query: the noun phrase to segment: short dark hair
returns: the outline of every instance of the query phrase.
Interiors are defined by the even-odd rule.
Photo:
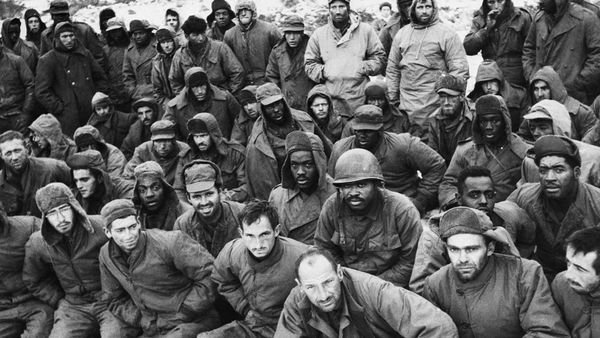
[[[380,4],[379,9],[380,10],[384,7],[389,7],[391,11],[392,7],[391,3],[387,2],[384,2]]]
[[[489,177],[494,184],[490,170],[484,167],[478,166],[467,166],[459,173],[457,181],[457,185],[458,193],[461,194],[463,193],[465,186],[465,182],[467,178],[478,177]]]
[[[240,226],[243,232],[243,224],[249,225],[257,221],[261,216],[265,216],[269,221],[272,228],[275,229],[279,223],[279,219],[277,211],[275,207],[271,205],[268,201],[255,199],[247,204],[243,209],[239,215],[239,219],[242,225]]]
[[[587,254],[591,252],[596,252],[597,256],[593,264],[592,265],[595,270],[597,275],[600,275],[600,228],[590,228],[586,229],[579,230],[573,233],[566,239],[565,243],[565,247],[571,247],[574,251],[575,254],[580,253]]]
[[[319,256],[323,256],[331,265],[334,270],[337,270],[337,263],[332,255],[329,251],[321,249],[317,247],[310,246],[305,252],[300,255],[296,261],[295,266],[295,275],[298,280],[300,280],[298,272],[300,264],[305,260],[310,259],[308,258]]]
[[[0,134],[0,144],[16,139],[20,140],[22,141],[24,146],[26,146],[26,142],[24,137],[22,133],[17,131],[11,130],[10,130]]]

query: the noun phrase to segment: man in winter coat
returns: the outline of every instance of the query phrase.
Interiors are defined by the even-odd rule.
[[[600,228],[591,228],[575,231],[566,241],[566,258],[569,263],[566,271],[559,273],[554,280],[551,286],[554,300],[562,312],[564,320],[573,337],[595,337],[600,335],[600,328],[597,323],[600,319],[597,309],[597,305],[600,300],[600,281],[598,261],[600,254]]]
[[[561,317],[560,311],[553,300],[548,282],[543,274],[543,270],[537,262],[523,258],[495,253],[496,246],[503,242],[494,231],[490,218],[482,211],[466,207],[455,207],[441,216],[439,227],[439,235],[445,243],[447,254],[451,263],[445,266],[426,279],[423,296],[452,317],[461,337],[504,337],[508,338],[528,336],[571,337]]]
[[[461,78],[450,74],[446,74],[436,79],[435,90],[440,98],[441,108],[439,113],[435,116],[429,119],[429,135],[427,144],[444,158],[446,165],[450,163],[452,157],[455,152],[459,142],[463,141],[471,137],[472,133],[472,124],[474,113],[471,108],[470,103],[465,96],[466,82]]]
[[[236,26],[233,20],[236,16],[228,2],[225,0],[213,0],[211,4],[212,13],[208,15],[206,20],[209,28],[207,36],[213,40],[219,41],[223,41],[226,31]]]
[[[532,20],[531,15],[527,10],[514,6],[512,0],[489,1],[483,0],[480,8],[474,12],[470,31],[464,39],[463,44],[467,55],[477,55],[480,51],[484,60],[492,60],[496,62],[506,80],[513,85],[526,86],[528,82],[524,75],[522,58],[524,45]]]
[[[104,233],[101,216],[88,216],[76,200],[67,186],[61,183],[51,183],[36,192],[35,200],[42,213],[41,230],[32,234],[26,245],[25,262],[23,268],[23,280],[33,295],[56,309],[54,316],[54,323],[50,337],[88,337],[92,336],[113,337],[136,337],[134,328],[130,327],[111,313],[101,298],[102,294],[98,256],[101,248],[108,239]]]
[[[187,127],[190,133],[187,138],[187,143],[191,149],[189,155],[183,160],[179,161],[173,186],[176,191],[178,196],[181,201],[187,202],[185,187],[182,175],[183,168],[190,162],[197,159],[208,160],[215,164],[221,169],[223,184],[221,188],[221,194],[227,199],[239,202],[243,202],[248,198],[246,177],[245,172],[245,148],[236,142],[229,141],[223,137],[215,117],[208,113],[199,113],[187,122]]]
[[[312,133],[300,131],[292,131],[286,138],[286,157],[282,169],[282,183],[274,188],[269,197],[269,201],[277,209],[281,234],[285,236],[309,245],[313,244],[314,235],[322,206],[329,197],[336,192],[332,179],[327,173],[327,158],[324,152],[322,143],[318,137]]]
[[[301,337],[331,337],[340,336],[352,338],[365,337],[439,337],[458,338],[457,329],[449,316],[419,296],[378,278],[362,272],[340,266],[327,251],[312,248],[301,255],[295,266],[297,286],[292,290],[285,303],[275,335],[276,338]]]
[[[508,198],[526,211],[537,227],[536,238],[536,259],[542,266],[549,281],[553,279],[556,274],[568,268],[565,258],[564,240],[573,232],[580,229],[597,227],[600,222],[600,207],[597,202],[600,198],[600,189],[586,183],[580,182],[581,170],[581,158],[578,147],[571,140],[563,136],[549,135],[540,138],[534,145],[535,163],[539,168],[539,183],[527,183],[516,189]]]
[[[112,8],[108,7],[109,8],[104,8],[99,12],[98,17],[99,18],[98,22],[100,29],[100,34],[98,34],[98,39],[99,37],[100,42],[103,46],[106,45],[106,35],[107,37],[106,29],[108,26],[108,20],[113,19],[111,18],[116,18],[116,14]]]
[[[357,148],[366,149],[375,155],[381,165],[386,189],[406,195],[422,214],[435,207],[435,201],[437,190],[446,169],[444,158],[418,139],[407,134],[397,134],[383,131],[383,114],[380,108],[372,105],[363,105],[357,109],[353,122],[355,135],[342,139],[335,144],[329,162],[328,171],[330,175],[334,176],[334,169],[339,158],[347,151]]]
[[[34,96],[34,75],[22,57],[15,55],[4,48],[0,47],[0,73],[3,79],[0,83],[0,124],[0,133],[10,130],[24,131],[31,121],[34,110],[35,101]]]
[[[104,231],[110,239],[100,250],[100,263],[102,291],[111,313],[133,326],[142,329],[144,337],[195,337],[198,333],[212,329],[219,325],[218,315],[214,307],[214,301],[217,293],[214,285],[210,279],[214,258],[200,245],[187,236],[177,231],[164,231],[156,229],[144,229],[137,219],[135,209],[131,201],[121,199],[110,202],[103,208],[101,213],[104,223]]]
[[[272,189],[281,182],[281,171],[286,157],[285,140],[288,134],[296,130],[308,131],[317,134],[324,144],[326,155],[332,144],[322,134],[310,116],[302,111],[296,110],[289,106],[279,87],[272,83],[267,83],[257,88],[256,96],[259,106],[260,117],[256,120],[246,148],[246,172],[250,196],[260,199],[267,199]]]
[[[163,119],[171,121],[176,124],[177,135],[179,140],[184,140],[189,133],[187,126],[187,121],[200,112],[207,112],[213,115],[217,120],[221,131],[226,139],[230,139],[234,122],[240,110],[239,104],[235,98],[231,93],[212,84],[206,71],[201,67],[191,67],[185,74],[185,86],[178,95],[167,103],[165,115],[164,114]]]
[[[550,66],[543,66],[531,79],[530,90],[531,102],[536,103],[544,99],[554,100],[564,105],[567,109],[571,118],[571,136],[573,139],[580,140],[591,137],[597,119],[590,107],[584,104],[567,94],[567,90],[564,85],[557,72]],[[533,138],[528,129],[528,123],[522,122],[519,129],[518,134],[526,140],[533,141]]]
[[[158,120],[159,112],[159,108],[156,102],[153,98],[143,98],[132,103],[132,115],[137,115],[137,120],[130,126],[127,134],[121,146],[121,150],[128,160],[133,156],[135,148],[145,142],[149,141],[151,137],[151,125]]]
[[[306,74],[304,70],[304,57],[309,36],[304,33],[304,22],[302,18],[296,15],[293,15],[284,19],[281,25],[281,30],[284,34],[283,39],[274,46],[269,57],[269,61],[266,70],[266,76],[269,82],[277,84],[281,89],[289,104],[292,108],[301,110],[304,109],[308,92],[315,84]]]
[[[389,56],[393,40],[399,30],[404,26],[410,23],[410,7],[412,4],[412,0],[397,0],[397,4],[398,12],[394,13],[387,23],[382,29],[379,33],[379,38],[387,55]]]
[[[398,286],[407,287],[414,262],[419,237],[422,231],[419,212],[406,196],[384,188],[384,177],[377,158],[370,152],[364,149],[351,149],[340,156],[335,165],[335,174],[333,183],[338,189],[337,193],[329,197],[323,206],[318,222],[314,238],[315,245],[330,252],[339,264],[377,276]]]
[[[52,328],[54,309],[32,296],[31,292],[26,287],[22,278],[22,272],[25,255],[25,245],[32,234],[40,229],[40,219],[30,216],[9,217],[0,202],[0,275],[2,275],[2,283],[0,287],[0,315],[2,319],[0,331],[4,337],[48,337]]]
[[[206,33],[207,25],[205,20],[192,15],[184,23],[182,28],[188,41],[184,44],[180,50],[175,53],[170,71],[168,75],[175,95],[179,94],[183,89],[185,85],[185,75],[190,68],[197,67],[202,67],[206,72],[209,80],[212,84],[233,94],[237,94],[242,87],[244,79],[244,69],[236,56],[229,46],[222,42],[213,40],[207,37]]]
[[[325,84],[331,96],[340,102],[335,105],[349,104],[350,109],[342,114],[346,119],[350,118],[357,107],[365,101],[364,91],[370,76],[375,76],[384,72],[385,62],[385,52],[374,30],[367,23],[355,22],[350,19],[350,0],[341,0],[328,0],[330,17],[327,24],[315,30],[310,39],[306,48],[305,61],[305,70],[308,77],[317,83]]]
[[[118,177],[110,177],[105,170],[105,163],[99,151],[90,149],[72,155],[67,161],[68,166],[70,167],[74,186],[74,194],[76,199],[81,205],[85,212],[90,215],[99,215],[102,208],[105,204],[115,199],[123,198],[130,199],[133,197],[133,184],[129,181],[122,180]]]
[[[91,102],[92,108],[92,113],[86,124],[96,129],[105,142],[112,145],[117,148],[121,147],[123,142],[129,131],[129,129],[136,121],[137,114],[123,112],[118,110],[110,97],[102,92],[98,92],[93,95]]]
[[[390,100],[395,103],[399,101],[399,108],[407,113],[419,137],[427,134],[426,126],[427,120],[440,110],[439,98],[434,89],[437,78],[444,72],[465,79],[469,78],[469,70],[465,51],[456,32],[445,24],[440,22],[438,15],[438,10],[437,0],[414,0],[410,10],[411,24],[403,27],[394,38],[389,57],[386,72],[386,79],[388,83]]]
[[[108,20],[106,31],[106,44],[103,48],[107,61],[107,75],[110,86],[108,93],[110,97],[117,109],[124,112],[128,112],[130,108],[131,99],[126,89],[123,74],[123,65],[125,54],[131,42],[125,24],[122,19],[113,18]]]
[[[129,32],[132,42],[125,52],[122,71],[125,89],[131,99],[135,101],[145,97],[152,97],[153,93],[153,87],[151,79],[152,65],[152,60],[157,54],[156,39],[148,22],[144,20],[136,20],[130,21],[130,27]]]
[[[76,150],[79,152],[91,149],[99,151],[103,159],[104,165],[102,166],[104,171],[112,178],[121,178],[123,172],[127,161],[122,152],[116,147],[104,140],[97,129],[91,126],[87,125],[76,129],[74,136],[74,140],[77,147]]]
[[[569,95],[586,104],[590,104],[600,91],[596,85],[600,77],[600,22],[597,16],[577,4],[567,0],[545,0],[540,3],[541,10],[537,12],[534,18],[523,47],[523,67],[526,80],[533,84],[533,77],[539,69],[545,66],[551,66],[556,70],[565,86]]]
[[[445,173],[439,189],[439,203],[442,208],[446,208],[446,205],[455,203],[457,190],[457,178],[460,172],[468,166],[480,166],[488,168],[492,174],[497,192],[494,200],[498,202],[505,200],[511,192],[515,190],[516,184],[520,178],[520,170],[521,164],[530,146],[515,134],[511,133],[511,121],[509,112],[503,99],[499,96],[486,94],[478,99],[475,104],[476,113],[472,125],[472,137],[459,143]]]
[[[343,130],[344,130],[347,123],[347,120],[340,115],[340,111],[335,106],[334,101],[324,84],[318,84],[309,91],[307,99],[307,112],[317,125],[327,139],[332,143],[339,141],[342,137]]]
[[[236,16],[238,20],[238,24],[225,32],[223,41],[229,46],[243,67],[245,75],[244,84],[249,85],[251,84],[259,86],[266,82],[266,70],[270,53],[273,48],[281,39],[281,34],[274,24],[258,19],[258,16],[255,3],[251,0],[239,0],[235,7]]]
[[[47,28],[45,23],[41,19],[41,17],[38,11],[32,8],[28,8],[24,13],[24,18],[26,25],[26,41],[32,42],[39,50],[40,48],[42,32]]]
[[[38,100],[47,112],[57,117],[61,124],[64,133],[68,136],[72,136],[76,128],[85,124],[91,113],[91,100],[96,91],[103,91],[108,88],[107,78],[104,71],[92,56],[90,52],[77,37],[77,27],[69,22],[62,22],[53,27],[54,37],[54,45],[52,50],[42,56],[39,60],[35,83],[35,93]]]
[[[1,39],[2,45],[17,55],[22,57],[30,69],[34,74],[36,68],[39,56],[37,47],[32,42],[26,41],[20,38],[21,30],[21,21],[17,18],[13,18],[11,19],[7,19],[2,22]]]
[[[193,209],[188,210],[175,221],[174,230],[179,230],[185,233],[209,251],[214,257],[218,256],[226,243],[240,236],[238,230],[241,226],[239,217],[244,205],[233,201],[221,199],[221,191],[223,184],[220,168],[215,164],[206,160],[196,160],[187,164],[183,169],[181,175],[186,190],[187,198]]]
[[[186,36],[185,38],[184,32],[181,26],[181,19],[179,13],[173,8],[168,8],[165,13],[165,26],[175,33],[176,42],[179,46],[184,45],[187,41]]]
[[[152,62],[151,79],[153,87],[153,91],[154,97],[160,106],[164,106],[168,101],[174,98],[175,94],[172,88],[169,78],[169,74],[173,58],[176,52],[179,48],[176,37],[174,32],[167,28],[160,28],[155,33],[157,41],[157,53]]]
[[[63,134],[60,123],[52,114],[42,114],[28,127],[30,135],[32,156],[51,158],[66,162],[67,158],[77,151],[76,143],[69,137]]]
[[[138,221],[143,229],[159,229],[167,231],[173,230],[175,222],[182,214],[191,209],[188,205],[178,200],[174,189],[166,180],[163,170],[158,163],[151,161],[147,161],[136,167],[134,171],[135,184],[134,188],[133,201],[137,211]]]
[[[505,239],[504,250],[497,250],[497,252],[511,253],[526,258],[531,258],[535,248],[535,224],[530,218],[525,211],[512,202],[506,201],[495,203],[494,198],[496,191],[489,169],[482,167],[467,167],[459,174],[458,185],[457,206],[463,206],[480,210],[488,215],[498,235]],[[440,237],[439,228],[435,222],[439,220],[440,216],[433,216],[429,226],[425,226],[419,240],[414,266],[412,272],[409,286],[412,291],[422,295],[425,278],[429,276],[450,262],[447,255],[444,243]]]
[[[3,163],[3,167],[0,171],[0,200],[9,216],[20,215],[30,215],[38,217],[42,214],[35,203],[35,192],[50,182],[60,182],[70,185],[71,181],[70,170],[64,162],[48,158],[38,158],[30,156],[26,142],[22,134],[16,131],[8,131],[0,135],[0,153]]]
[[[518,130],[523,117],[526,113],[529,106],[529,99],[525,88],[508,82],[503,75],[502,71],[495,61],[485,60],[479,65],[476,77],[476,81],[474,89],[469,93],[468,98],[474,102],[483,95],[488,94],[499,95],[504,99],[510,114],[512,124],[511,129],[514,133]]]
[[[234,122],[230,139],[246,146],[253,129],[254,123],[260,115],[256,94],[257,86],[253,85],[250,85],[243,88],[238,96],[239,103],[241,107],[240,111]]]
[[[276,209],[266,201],[251,201],[240,213],[241,225],[239,229],[241,238],[228,242],[215,260],[211,279],[218,285],[217,289],[244,319],[230,323],[212,331],[201,334],[197,338],[239,337],[273,338],[284,302],[295,285],[294,276],[294,264],[308,246],[294,240],[279,236],[281,231]]]

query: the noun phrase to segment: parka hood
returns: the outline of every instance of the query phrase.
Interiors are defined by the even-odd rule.
[[[160,178],[161,183],[162,181],[164,191],[163,200],[163,204],[162,202],[161,209],[169,206],[173,203],[179,203],[179,199],[174,188],[166,181],[164,177]],[[138,186],[139,184],[137,179],[134,186],[132,200],[137,210],[142,210],[143,208],[140,196],[139,197]]]
[[[207,75],[207,72],[201,67],[193,67],[191,68],[185,72],[184,77],[185,86],[189,89],[189,80],[192,75],[200,73]],[[209,82],[210,84],[210,79]]]
[[[416,6],[421,0],[414,0],[410,8],[410,17],[411,23],[414,28],[425,28],[430,26],[438,22],[439,20],[439,10],[437,2],[437,0],[432,0],[433,10],[432,16],[429,22],[425,24],[419,23],[418,19],[415,12]]]
[[[328,91],[326,86],[323,84],[318,84],[311,89],[308,93],[307,100],[307,111],[313,120],[317,121],[316,117],[312,111],[311,107],[313,100],[317,97],[321,97],[326,99],[328,103],[329,107],[328,112],[329,120],[333,116],[334,112],[333,102],[331,96]]]
[[[74,133],[73,137],[77,145],[77,140],[81,137],[86,137],[83,135],[88,135],[92,137],[96,142],[99,149],[97,150],[105,157],[108,153],[108,148],[105,141],[100,133],[98,129],[93,126],[89,125],[84,125],[86,126],[79,127]]]
[[[218,153],[224,156],[227,154],[226,150],[223,143],[223,138],[222,133],[219,127],[218,122],[210,113],[200,113],[193,116],[187,123],[188,130],[193,130],[189,127],[196,123],[203,124],[207,129],[213,144]],[[195,152],[198,152],[198,148],[195,143],[193,139],[193,135],[191,131],[190,132],[186,140],[191,149]]]
[[[173,52],[169,55],[172,56],[178,50],[180,46],[179,45],[178,40],[176,37],[176,33],[170,29],[165,27],[162,27],[157,30],[155,34],[157,38],[156,45],[156,49],[159,54],[166,55],[164,51],[163,51],[159,41],[158,40],[158,36],[162,34],[165,35],[169,35],[172,39],[174,42],[174,47]]]
[[[571,118],[565,106],[557,101],[545,99],[539,102],[532,106],[528,113],[532,113],[539,110],[540,110],[546,113],[551,117],[553,125],[553,129],[554,135],[562,136],[571,137]]]
[[[57,150],[71,141],[68,137],[63,134],[60,123],[53,115],[49,114],[41,114],[29,127],[29,129],[39,134],[43,137],[47,139],[50,145],[50,158]]]
[[[2,44],[6,47],[11,49],[14,47],[10,45],[7,44],[9,43],[8,38],[8,29],[10,25],[13,21],[18,22],[20,26],[21,25],[21,21],[17,18],[7,18],[2,22],[2,26],[0,34],[2,37]]]
[[[535,81],[542,80],[546,82],[550,88],[551,94],[551,99],[560,102],[564,102],[568,96],[567,91],[560,77],[556,71],[550,66],[544,66],[535,73],[530,82],[529,90],[531,97],[531,102],[535,102],[535,98],[533,96],[533,90]]]
[[[27,9],[24,14],[24,18],[27,35],[29,37],[31,33],[28,25],[26,24],[28,19],[32,17],[37,17],[40,22],[40,28],[37,34],[37,35],[41,35],[42,32],[47,28],[46,24],[42,21],[41,17],[38,11],[34,9]]]
[[[512,143],[513,136],[511,128],[511,119],[509,111],[503,98],[497,95],[485,95],[488,96],[492,96],[498,99],[501,109],[502,113],[505,123],[505,132],[506,138],[509,143]],[[479,125],[479,115],[476,113],[473,119],[472,126],[472,138],[475,144],[485,144],[485,140],[482,132]]]
[[[473,90],[469,93],[467,97],[474,100],[485,94],[485,93],[482,87],[483,83],[491,80],[495,80],[499,81],[500,85],[500,93],[504,90],[505,83],[505,79],[501,70],[495,61],[488,60],[484,60],[479,66],[477,72],[476,78],[476,82]]]

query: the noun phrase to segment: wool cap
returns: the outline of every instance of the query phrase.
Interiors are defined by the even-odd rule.
[[[542,158],[548,156],[558,156],[567,158],[573,160],[577,166],[581,166],[581,158],[578,147],[570,138],[563,136],[551,135],[541,136],[535,143],[533,150],[535,154],[535,162],[538,166]]]
[[[61,22],[57,24],[54,30],[54,37],[57,38],[59,37],[61,33],[68,32],[75,32],[75,28],[73,24],[71,22],[65,21],[66,22]]]
[[[94,169],[103,170],[104,166],[104,160],[101,153],[96,150],[91,149],[72,154],[67,160],[67,164],[72,170],[83,169]]]
[[[108,19],[116,17],[116,15],[113,9],[111,8],[107,8],[103,10],[102,10],[99,15],[99,19],[102,21],[107,21]]]
[[[135,167],[134,172],[134,176],[136,181],[144,177],[151,177],[163,180],[165,179],[165,175],[163,170],[161,166],[157,162],[153,161],[147,161],[142,163]]]
[[[298,151],[311,151],[312,153],[313,148],[311,140],[309,136],[306,132],[302,131],[293,131],[288,134],[285,140],[285,147],[287,155],[291,154]]]
[[[59,0],[55,0],[50,3],[50,14],[69,14],[69,6],[67,2],[65,1]]]
[[[150,24],[145,20],[136,20],[138,19],[130,21],[129,32],[132,34],[137,31],[144,30],[151,30]]]
[[[147,98],[142,98],[136,101],[132,104],[132,111],[137,114],[137,110],[142,107],[148,107],[152,109],[155,114],[158,112],[158,105],[154,99],[150,97],[145,97]]]
[[[92,98],[91,103],[93,110],[98,105],[102,104],[111,105],[112,103],[110,97],[106,94],[102,92],[96,92]]]
[[[135,207],[133,203],[130,199],[117,199],[107,203],[102,209],[100,213],[104,221],[104,225],[106,228],[110,227],[113,221],[118,219],[125,218],[129,216],[136,216],[136,211]]]
[[[467,207],[460,206],[451,209],[444,213],[441,218],[439,224],[440,238],[445,239],[457,234],[483,234],[487,231],[493,229],[493,225],[491,220],[487,214],[479,210]]]
[[[387,2],[384,2],[380,4],[379,9],[380,11],[383,7],[387,7],[386,6],[390,8],[391,10],[392,8],[392,7],[391,3]]]
[[[115,18],[110,18],[107,22],[107,26],[106,30],[107,32],[112,30],[121,29],[126,30],[126,26],[123,19],[114,17]]]
[[[457,96],[465,92],[466,86],[466,81],[462,77],[458,77],[450,74],[444,74],[439,77],[436,81],[434,88],[436,93],[445,93],[453,96]]]
[[[284,98],[281,90],[276,84],[269,82],[257,87],[256,94],[256,99],[260,104],[265,105],[269,105],[280,100]]]
[[[200,72],[194,72],[188,76],[188,84],[189,88],[191,88],[205,85],[209,83],[209,79],[207,74],[203,71],[198,71]]]
[[[164,27],[162,27],[157,30],[155,34],[156,38],[159,43],[170,40],[175,40],[175,31],[174,33],[171,29]]]
[[[187,123],[187,127],[190,134],[209,133],[215,128],[219,128],[218,123],[216,119],[212,114],[204,112],[205,113],[199,113],[193,116]]]
[[[239,101],[240,105],[244,106],[250,103],[256,103],[257,101],[256,96],[257,86],[255,85],[251,85],[244,87],[240,92],[239,97]]]
[[[207,28],[207,24],[205,20],[194,15],[190,15],[186,20],[181,27],[181,28],[187,36],[188,35],[192,33],[204,34],[205,33]]]
[[[172,121],[166,120],[158,120],[152,124],[150,128],[151,132],[151,141],[160,140],[168,140],[175,139],[176,136],[175,131],[175,125]]]
[[[230,19],[232,19],[236,17],[236,16],[228,2],[224,0],[214,0],[211,5],[211,9],[212,9],[211,13],[207,16],[207,21],[209,22],[213,22],[214,20],[216,11],[223,9],[226,9],[229,13]]]
[[[205,160],[195,160],[185,166],[182,173],[183,179],[187,192],[190,193],[205,191],[211,189],[215,186],[220,187],[222,186],[222,181],[221,172],[218,166],[213,162]]]
[[[503,115],[503,106],[506,106],[503,102],[503,98],[497,95],[490,94],[486,94],[477,99],[475,106],[476,114],[477,116],[488,115],[492,114],[497,115],[495,114]]]
[[[363,105],[358,107],[355,113],[354,119],[352,121],[352,128],[355,130],[383,130],[383,111],[378,107],[374,105]]]
[[[300,16],[296,15],[292,15],[287,17],[282,21],[281,26],[281,31],[285,33],[286,32],[304,32],[305,27],[304,22],[304,21]]]
[[[26,21],[30,18],[32,17],[36,17],[40,18],[41,17],[38,11],[32,8],[28,9],[24,12],[24,18]]]
[[[257,11],[255,2],[251,0],[239,0],[236,5],[235,8],[235,12],[238,13],[242,10],[245,9],[252,11],[254,13],[258,12]]]

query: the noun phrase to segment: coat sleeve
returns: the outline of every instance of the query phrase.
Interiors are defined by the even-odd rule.
[[[123,153],[117,148],[113,148],[109,150],[109,154],[106,165],[107,170],[106,170],[110,177],[114,177],[119,178],[122,174],[126,165],[127,161]]]
[[[182,67],[182,50],[180,49],[175,52],[170,68],[168,76],[174,96],[175,95],[179,94],[185,85],[183,68]]]
[[[409,287],[410,290],[418,294],[423,294],[424,282],[426,278],[438,270],[449,262],[445,255],[444,245],[440,237],[431,230],[429,229],[424,229],[419,240],[414,264],[410,280]]]
[[[220,252],[215,261],[213,272],[211,278],[217,285],[217,289],[219,294],[223,295],[236,311],[240,314],[245,317],[250,310],[250,305],[247,299],[241,282],[232,269],[233,264],[232,259],[237,259],[237,257],[232,257],[233,242],[229,242]]]
[[[441,155],[415,137],[411,137],[410,145],[407,153],[413,156],[405,156],[411,163],[412,167],[417,169],[421,173],[422,177],[417,188],[417,195],[413,198],[413,202],[417,208],[421,213],[427,211],[430,206],[434,205],[438,190],[446,169],[445,161]]]
[[[379,34],[379,38],[386,55],[390,56],[389,55],[391,49],[392,41],[393,37],[391,37],[389,30],[384,27],[385,28],[381,30]]]
[[[134,173],[135,168],[139,165],[144,162],[141,156],[139,147],[136,147],[135,149],[132,157],[126,165],[122,175],[124,179],[129,180],[135,180]]]
[[[247,178],[245,172],[245,158],[244,154],[246,150],[244,148],[244,152],[238,154],[238,160],[235,162],[239,163],[235,169],[237,184],[238,182],[238,187],[232,189],[233,194],[231,199],[235,201],[242,202],[246,200],[249,196],[248,191],[248,187]]]
[[[335,231],[335,219],[336,215],[333,215],[334,211],[334,204],[332,199],[328,199],[323,206],[317,224],[314,237],[314,243],[316,247],[330,252],[338,264],[346,267],[341,250],[337,245],[332,242],[332,238]]]
[[[32,114],[34,113],[35,105],[34,97],[35,81],[34,75],[28,66],[22,58],[17,58],[17,69],[20,79],[25,90],[25,96],[22,108],[22,123],[24,127],[28,126],[32,121]]]
[[[242,114],[241,109],[239,113],[238,112],[238,117],[235,119],[231,134],[230,140],[233,141],[237,142],[245,146],[247,145],[249,135],[246,134],[245,129],[240,123],[240,114]],[[249,122],[247,123],[251,123],[253,122]]]
[[[153,60],[151,72],[151,80],[153,88],[153,96],[159,105],[162,105],[168,100],[166,91],[160,76],[160,63],[158,68]]]
[[[582,140],[585,139],[589,139],[594,132],[594,127],[597,121],[596,117],[590,107],[581,105],[578,113],[572,120]]]
[[[532,261],[526,262],[524,259],[522,276],[517,283],[521,283],[519,287],[521,303],[519,314],[521,324],[525,338],[544,337],[570,337],[570,334],[562,319],[560,311],[552,297],[549,285],[540,265]]]
[[[397,102],[399,99],[399,92],[401,76],[401,70],[402,52],[400,48],[400,43],[403,35],[399,33],[394,37],[391,48],[387,66],[386,71],[386,81],[388,84],[388,97],[391,102]]]
[[[131,134],[132,129],[130,126],[130,129],[128,133],[124,139],[121,145],[121,150],[126,159],[131,159],[135,150],[135,146],[133,138]]]
[[[438,198],[440,207],[443,209],[449,204],[456,202],[456,194],[458,191],[457,187],[458,175],[468,164],[464,158],[463,150],[459,144],[454,154],[439,186],[439,193]]]
[[[284,303],[284,306],[280,316],[274,338],[306,338],[310,337],[309,333],[305,331],[301,312],[296,301],[298,290],[294,288]]]
[[[130,53],[131,49],[127,49],[124,56],[122,72],[123,78],[123,82],[126,90],[129,97],[133,97],[136,87],[136,79],[135,70],[131,64],[131,60]]]
[[[105,70],[101,64],[94,57],[90,52],[89,54],[89,58],[91,71],[93,80],[97,91],[108,93],[110,88]],[[100,51],[102,54],[103,57],[104,55],[103,51],[100,47]]]
[[[600,79],[600,20],[594,15],[590,13],[585,13],[587,14],[583,21],[585,34],[585,47],[586,59],[579,73],[572,83],[564,83],[567,88],[571,87],[583,91],[589,90],[588,88],[595,86]]]
[[[235,54],[232,50],[227,44],[223,44],[220,50],[222,63],[222,68],[228,80],[228,88],[231,93],[234,94],[238,93],[243,87],[245,75],[243,66],[237,58]]]
[[[86,48],[88,49],[92,56],[99,66],[102,72],[106,73],[108,69],[108,64],[107,59],[98,36],[91,27],[88,26],[89,29],[84,29],[85,35],[84,39],[87,43]]]
[[[370,26],[366,24],[368,33],[367,43],[368,43],[366,52],[365,53],[365,58],[362,62],[363,71],[365,75],[370,76],[375,76],[383,73],[385,69],[387,60],[387,56],[379,39],[374,29]],[[363,25],[362,23],[359,25]]]
[[[101,253],[99,261],[102,292],[102,300],[107,303],[107,307],[111,313],[128,324],[134,327],[140,327],[141,312],[129,295],[123,288],[117,279],[112,274],[103,259],[105,259]]]
[[[322,58],[319,43],[316,34],[313,34],[310,38],[307,45],[305,53],[305,71],[308,77],[313,81],[317,83],[324,83],[326,79],[325,80],[324,73],[324,62]]]
[[[41,251],[43,250],[42,246],[46,245],[38,234],[33,234],[26,244],[25,249],[25,257],[23,267],[23,281],[27,287],[35,297],[56,308],[60,299],[64,298],[64,292],[60,285],[57,277],[54,272],[50,262],[46,262]]]
[[[537,45],[537,26],[534,17],[534,20],[531,25],[523,46],[523,53],[522,57],[524,76],[526,81],[530,81],[531,77],[535,74],[537,65],[537,59],[536,55]]]
[[[444,53],[446,65],[447,65],[448,73],[457,77],[462,78],[466,80],[469,78],[469,66],[466,55],[465,50],[461,42],[460,38],[456,32],[450,32],[448,36],[445,40],[445,47]]]
[[[268,81],[274,83],[279,87],[281,87],[280,73],[279,66],[277,60],[277,52],[274,48],[270,54],[269,59],[266,70],[266,76]]]
[[[38,64],[37,73],[35,79],[35,94],[36,98],[47,112],[55,116],[59,116],[63,113],[64,105],[59,96],[54,92],[53,87],[55,80],[55,76],[54,69],[55,65],[52,61],[56,58],[49,56],[41,58]]]
[[[237,100],[231,93],[227,92],[227,113],[229,116],[231,123],[231,129],[233,126],[233,124],[239,113],[242,108]],[[230,135],[228,135],[228,138],[230,138]]]
[[[485,19],[480,11],[476,11],[473,18],[470,31],[465,37],[463,42],[463,46],[465,50],[467,55],[475,55],[481,51],[489,39],[488,35],[488,31],[486,26]]]

